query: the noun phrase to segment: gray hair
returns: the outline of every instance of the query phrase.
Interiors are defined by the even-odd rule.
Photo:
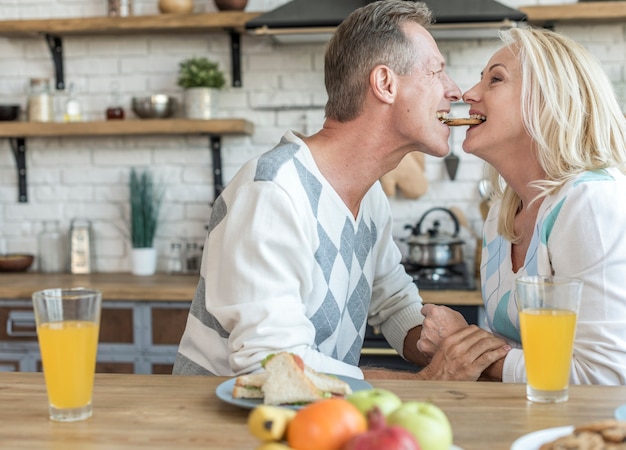
[[[432,11],[422,2],[399,0],[382,0],[371,3],[356,10],[340,24],[327,46],[325,57],[325,83],[328,96],[325,112],[327,118],[344,122],[354,119],[361,112],[370,72],[376,65],[385,64],[400,75],[407,75],[419,57],[405,36],[401,28],[404,23],[414,22],[426,28],[432,21]]]

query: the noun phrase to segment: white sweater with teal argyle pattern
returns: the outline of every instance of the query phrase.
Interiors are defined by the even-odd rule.
[[[391,345],[402,354],[403,342],[408,330],[424,320],[420,312],[422,304],[416,287],[400,264],[401,254],[392,238],[392,218],[388,201],[379,183],[375,184],[363,199],[356,219],[319,171],[307,146],[293,133],[287,132],[277,147],[243,166],[214,204],[204,251],[199,283],[180,345],[174,370],[174,374],[208,374],[231,376],[259,370],[261,362],[268,354],[283,350],[299,354],[307,364],[318,371],[362,378],[358,364],[367,319],[371,325],[379,325]]]
[[[492,331],[506,338],[515,348],[506,355],[503,373],[503,382],[526,382],[525,365],[520,343],[518,312],[512,289],[515,277],[525,275],[554,275],[580,278],[584,282],[582,299],[577,326],[571,370],[571,384],[626,385],[626,177],[615,169],[594,172],[586,172],[563,187],[557,194],[547,197],[541,205],[536,222],[534,235],[528,249],[524,265],[516,274],[512,269],[510,243],[497,234],[497,217],[500,208],[498,203],[494,204],[485,223],[481,270],[483,298],[485,302],[487,325]]]

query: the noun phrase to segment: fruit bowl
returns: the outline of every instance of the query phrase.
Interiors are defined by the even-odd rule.
[[[162,119],[171,117],[174,113],[176,108],[176,98],[163,94],[156,94],[151,96],[141,97],[133,97],[131,101],[131,106],[134,113],[139,117],[143,119]]]
[[[0,272],[19,272],[26,271],[32,264],[34,260],[34,255],[28,254],[0,254]]]

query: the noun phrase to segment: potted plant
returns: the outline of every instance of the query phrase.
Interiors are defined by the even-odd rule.
[[[184,109],[186,118],[199,119],[209,119],[213,118],[217,115],[218,97],[219,91],[225,84],[225,79],[224,74],[219,68],[218,64],[205,57],[193,57],[182,61],[179,65],[178,85],[184,89]]]
[[[153,275],[156,270],[157,253],[154,245],[154,240],[158,223],[160,209],[163,197],[163,190],[155,185],[151,173],[147,171],[139,173],[133,168],[131,172],[129,185],[130,193],[131,235],[132,249],[132,273],[136,275]]]

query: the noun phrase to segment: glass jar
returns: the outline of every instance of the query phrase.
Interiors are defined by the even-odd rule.
[[[184,258],[182,246],[181,242],[171,242],[170,252],[168,257],[167,268],[167,272],[170,274],[179,274],[184,272]]]
[[[77,97],[76,89],[76,85],[74,83],[70,83],[69,90],[69,97],[66,102],[65,107],[64,122],[82,122],[82,107],[80,102]]]
[[[133,9],[132,0],[108,0],[108,15],[112,17],[125,17],[133,15]]]
[[[112,82],[111,87],[111,96],[110,105],[105,112],[107,120],[119,120],[124,119],[124,110],[121,105],[119,88],[119,84],[116,82]]]
[[[202,252],[200,248],[197,243],[188,243],[186,253],[186,272],[194,274],[199,273],[201,262],[202,256]]]
[[[39,268],[40,272],[51,273],[57,273],[64,272],[66,268],[66,262],[67,248],[64,235],[60,231],[58,221],[45,221],[43,230],[38,237],[39,251]]]
[[[27,108],[28,110],[28,120],[34,122],[50,122],[54,121],[54,111],[53,96],[50,90],[50,83],[48,78],[30,78],[30,89]]]

